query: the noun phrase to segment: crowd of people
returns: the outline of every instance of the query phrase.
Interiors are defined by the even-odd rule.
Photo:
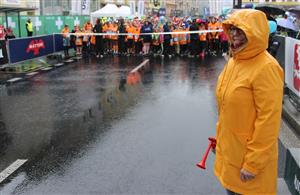
[[[222,17],[210,17],[204,20],[203,19],[177,18],[175,17],[167,21],[156,17],[152,18],[147,18],[143,20],[136,18],[129,20],[120,19],[116,20],[104,18],[98,19],[94,26],[88,20],[82,27],[76,26],[71,30],[67,24],[62,30],[63,38],[63,42],[65,49],[65,56],[69,58],[69,48],[73,48],[78,55],[89,53],[93,53],[98,57],[102,57],[105,55],[125,55],[129,56],[136,55],[142,55],[146,56],[153,55],[157,55],[171,57],[175,55],[193,57],[199,57],[203,58],[207,55],[215,56],[219,54],[225,55],[228,51],[228,40],[224,33],[215,31],[222,29]],[[207,32],[204,30],[210,30],[213,32]],[[95,33],[105,33],[100,35]],[[150,34],[142,34],[144,33],[152,33]]]

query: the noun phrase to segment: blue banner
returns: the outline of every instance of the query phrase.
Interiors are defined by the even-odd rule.
[[[64,50],[63,43],[63,36],[60,34],[56,34],[54,35],[55,43],[55,52],[59,52]]]
[[[9,55],[10,63],[14,63],[39,57],[51,54],[54,52],[54,46],[53,35],[48,35],[44,36],[34,37],[18,39],[13,39],[9,40],[8,44],[9,46]]]

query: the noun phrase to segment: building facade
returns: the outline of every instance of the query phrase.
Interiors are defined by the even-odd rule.
[[[119,5],[130,5],[130,3],[134,2],[136,13],[142,4],[143,6],[144,15],[151,15],[161,13],[165,14],[167,16],[193,16],[218,15],[223,13],[224,9],[233,8],[233,2],[238,2],[238,0],[169,0],[0,0],[0,6],[10,6],[29,7],[33,7],[37,8],[37,11],[32,12],[26,12],[21,14],[30,15],[89,15],[90,13],[99,9],[108,3],[113,3]],[[295,5],[300,4],[300,0],[242,0],[243,4],[255,3],[253,4],[262,3],[269,3],[282,4]]]
[[[22,12],[20,13],[23,15],[34,15],[39,14],[39,10],[40,6],[39,1],[33,0],[0,0],[0,7],[14,7],[19,8],[17,7],[26,8],[36,8],[36,11]]]
[[[177,1],[176,2],[176,12],[182,14],[177,14],[178,16],[182,15],[183,16],[194,16],[201,15],[201,5],[207,4],[207,0],[201,0],[203,1],[195,0],[188,0],[190,1],[183,0],[179,0]]]
[[[58,0],[39,0],[40,14],[43,15],[88,15],[92,12],[97,10],[104,6],[108,3],[112,3],[118,5],[130,5],[131,2],[134,2],[136,12],[138,12],[139,7],[142,3],[144,10],[144,15],[150,15],[154,14],[163,8],[166,12],[165,14],[168,16],[176,15],[177,1],[175,0],[62,0],[64,1]],[[82,9],[84,3],[86,3],[87,10]],[[198,0],[192,0],[195,1],[200,1]]]

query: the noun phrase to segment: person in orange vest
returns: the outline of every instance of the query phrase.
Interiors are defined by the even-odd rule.
[[[70,30],[68,25],[65,25],[63,29],[62,28],[63,40],[64,54],[65,58],[68,58],[69,56],[70,39],[70,33],[69,35]]]
[[[107,32],[109,35],[107,37],[107,43],[108,53],[112,54],[113,52],[112,36],[113,30],[114,26],[113,28],[113,24],[112,22],[108,22]]]
[[[182,56],[186,55],[188,51],[187,52],[189,35],[188,33],[184,34],[181,34],[179,35],[180,39],[179,38],[180,50],[180,55]],[[183,22],[180,29],[180,32],[188,32],[188,29],[187,29],[185,24]]]
[[[76,51],[76,55],[81,55],[82,53],[82,43],[83,45],[82,40],[82,32],[79,27],[78,25],[76,26],[75,27],[75,37]]]
[[[216,56],[219,51],[219,32],[211,32],[210,31],[209,36],[210,51],[213,56]],[[220,27],[218,23],[217,22],[215,17],[212,17],[211,21],[208,25],[208,30],[219,30]]]
[[[118,34],[117,36],[118,30],[118,26],[117,22],[113,22],[111,29],[111,32],[116,34],[117,35],[113,35],[111,36],[112,48],[112,53],[113,55],[117,55],[118,53]]]
[[[131,22],[130,23],[129,21],[128,26],[126,30],[128,34],[127,37],[127,55],[129,56],[133,54],[134,52],[134,37],[135,29]]]
[[[140,54],[142,47],[142,42],[140,38],[140,33],[141,29],[138,25],[134,24],[134,30],[135,28],[134,35],[134,43],[135,53],[136,55]]]
[[[161,47],[160,46],[160,35],[158,34],[153,34],[152,37],[152,49],[153,53],[155,56],[158,55]],[[160,31],[160,29],[157,25],[154,29],[154,33],[159,33]]]
[[[180,54],[180,49],[179,38],[179,34],[172,34],[173,46],[174,47],[173,50],[177,56],[178,55]],[[173,28],[173,32],[180,32],[178,25],[179,24],[174,24]]]
[[[200,42],[199,46],[200,48],[200,52],[199,56],[202,58],[206,57],[205,56],[205,51],[207,47],[207,34],[206,32],[202,32],[200,33],[199,34],[199,38]],[[205,23],[203,22],[201,22],[199,27],[199,31],[204,31],[206,30],[205,25]]]

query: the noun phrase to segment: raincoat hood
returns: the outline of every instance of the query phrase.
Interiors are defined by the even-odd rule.
[[[268,46],[269,28],[268,22],[266,16],[263,12],[257,10],[249,9],[245,9],[241,10],[237,10],[232,13],[227,20],[222,23],[225,34],[229,37],[228,27],[232,25],[242,30],[246,35],[248,41],[243,49],[238,52],[233,54],[233,57],[237,59],[248,59],[253,57],[266,50]],[[229,40],[230,42],[230,37]]]

